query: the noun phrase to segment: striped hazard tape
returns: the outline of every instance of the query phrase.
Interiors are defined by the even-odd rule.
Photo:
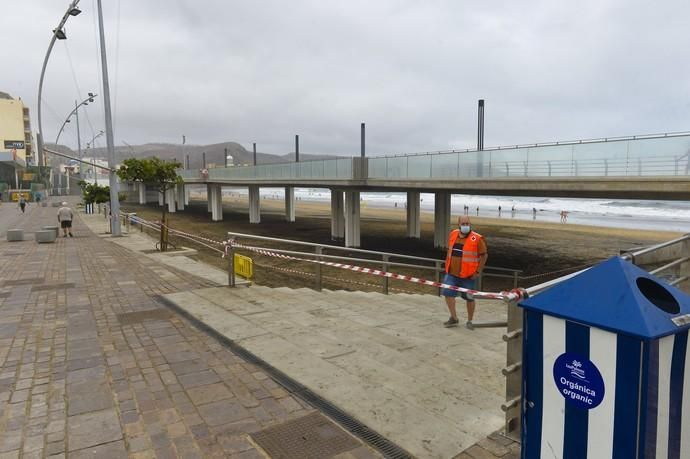
[[[297,257],[239,243],[233,239],[222,242],[178,230],[168,227],[169,232],[198,242],[204,245],[210,244],[225,248],[221,250],[209,247],[222,253],[223,258],[227,257],[231,248],[243,249],[265,256],[322,265],[397,280],[456,291],[469,294],[476,298],[493,299],[508,301],[516,301],[526,297],[525,289],[515,289],[498,293],[488,292],[464,288],[412,276],[404,275],[376,269],[334,262]],[[159,230],[162,225],[158,222],[149,222],[139,217],[134,217],[141,223],[150,225]]]
[[[358,272],[398,280],[451,290],[469,294],[476,298],[493,299],[497,299],[507,301],[519,300],[525,296],[524,290],[518,289],[498,293],[486,292],[472,289],[468,289],[412,276],[403,275],[381,270],[346,264],[319,260],[307,259],[279,253],[264,249],[241,244],[233,240],[225,241],[225,249],[226,255],[231,247],[251,251],[266,256],[290,260],[306,262]]]

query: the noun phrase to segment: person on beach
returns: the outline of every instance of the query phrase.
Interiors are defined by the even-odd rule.
[[[449,235],[447,255],[445,265],[445,276],[443,282],[445,284],[468,289],[475,289],[476,280],[481,274],[488,257],[488,252],[484,237],[472,230],[469,216],[459,216],[458,221],[458,228],[451,231]],[[459,323],[456,308],[456,298],[459,294],[466,301],[467,315],[466,327],[471,330],[475,329],[472,322],[475,309],[475,301],[471,294],[450,289],[443,289],[441,294],[444,298],[451,317],[444,323],[445,327],[456,327]]]
[[[69,208],[67,202],[62,202],[61,205],[63,206],[58,209],[57,217],[63,231],[63,237],[67,237],[69,233],[69,237],[73,237],[71,230],[73,215],[71,208]]]
[[[476,211],[476,215],[479,216],[479,206],[477,206]]]
[[[536,220],[537,210],[538,209],[534,208],[532,210],[533,216],[533,220]]]
[[[25,196],[20,196],[18,203],[19,207],[20,208],[22,213],[25,213],[26,208],[27,204],[26,199],[23,197]]]
[[[498,207],[498,216],[500,219],[502,211],[502,207],[500,204]]]

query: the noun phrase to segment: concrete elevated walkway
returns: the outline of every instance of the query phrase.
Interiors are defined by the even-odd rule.
[[[503,426],[503,416],[499,406],[504,400],[504,380],[500,372],[506,356],[501,329],[444,329],[441,324],[448,316],[442,299],[429,295],[386,295],[375,293],[332,291],[317,292],[308,289],[270,288],[253,286],[249,288],[209,288],[169,294],[164,297],[195,317],[341,408],[418,457],[452,458]],[[500,302],[481,301],[476,321],[505,319],[505,306]],[[495,457],[476,445],[473,450],[486,453],[485,457]],[[466,453],[461,457],[475,457]]]

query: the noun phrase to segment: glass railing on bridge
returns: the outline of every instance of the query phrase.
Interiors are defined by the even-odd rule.
[[[654,136],[644,136],[510,147],[501,147],[477,151],[455,151],[367,158],[366,176],[359,175],[359,158],[353,157],[300,162],[213,168],[206,170],[184,170],[179,173],[186,180],[300,180],[350,180],[362,177],[373,179],[441,179],[531,177],[631,177],[690,176],[690,133],[680,133]]]
[[[467,178],[536,177],[596,177],[685,176],[690,175],[690,134],[677,134],[654,137],[617,139],[490,149],[482,151],[442,152],[427,154],[368,158],[368,177],[376,179],[444,179]]]

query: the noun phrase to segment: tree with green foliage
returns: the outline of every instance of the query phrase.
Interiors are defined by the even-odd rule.
[[[92,184],[82,180],[78,182],[78,183],[82,191],[83,199],[85,204],[91,204],[95,203],[98,204],[108,202],[110,199],[110,191],[109,186],[101,186],[97,184]]]
[[[162,223],[160,238],[160,251],[166,251],[168,243],[168,219],[166,198],[168,190],[183,182],[182,178],[177,174],[177,170],[182,167],[182,164],[176,160],[164,161],[155,157],[143,159],[129,158],[124,160],[122,165],[116,173],[122,181],[135,182],[141,183],[163,194],[163,206],[161,223]]]

